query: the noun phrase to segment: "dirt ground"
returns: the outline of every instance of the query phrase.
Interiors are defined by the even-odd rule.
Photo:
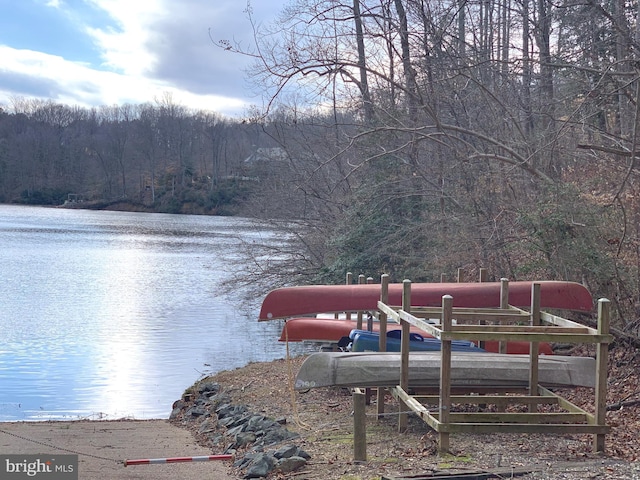
[[[478,435],[455,434],[451,436],[451,455],[437,455],[436,435],[416,416],[409,416],[408,432],[397,432],[397,404],[391,396],[385,396],[385,416],[377,420],[375,400],[367,408],[367,462],[353,461],[353,431],[352,398],[346,389],[316,389],[305,392],[294,392],[293,381],[303,357],[264,363],[254,363],[242,368],[218,373],[208,379],[218,382],[234,403],[247,405],[251,411],[275,418],[285,418],[288,430],[299,433],[300,437],[292,442],[300,446],[313,457],[301,470],[287,474],[272,474],[268,480],[370,480],[416,478],[437,472],[496,472],[502,478],[583,480],[588,479],[640,479],[640,356],[635,348],[617,348],[610,355],[607,422],[613,429],[606,439],[606,454],[591,454],[591,435],[478,434]],[[234,470],[230,462],[223,461],[123,467],[124,459],[209,455],[222,453],[198,442],[197,423],[170,423],[164,420],[142,421],[118,421],[0,423],[0,453],[79,453],[79,478],[83,480],[128,479],[198,479],[229,480],[242,478],[242,472]],[[571,401],[585,407],[593,393],[591,388],[567,392]]]
[[[312,456],[308,464],[296,473],[271,477],[301,480],[371,480],[408,478],[440,472],[451,474],[455,472],[495,472],[501,478],[586,480],[591,479],[640,479],[640,409],[633,401],[620,410],[608,412],[608,422],[612,427],[612,433],[607,436],[607,452],[603,455],[591,453],[592,435],[490,434],[455,434],[450,437],[451,455],[437,455],[436,436],[421,419],[410,415],[408,432],[398,433],[397,424],[398,405],[390,395],[385,396],[385,416],[379,421],[376,417],[375,395],[367,410],[367,462],[353,461],[353,423],[351,394],[345,389],[317,389],[296,393],[291,386],[303,357],[267,363],[254,363],[243,368],[219,373],[211,378],[221,384],[234,403],[247,405],[252,411],[276,418],[287,418],[287,428],[300,434],[299,445]],[[611,353],[611,368],[609,395],[612,403],[631,398],[627,392],[638,392],[638,357],[633,351],[621,350]],[[583,389],[579,392],[567,392],[578,405],[593,396],[593,389]]]
[[[218,453],[199,445],[189,431],[172,425],[165,420],[135,421],[124,420],[118,421],[34,422],[0,423],[0,452],[4,454],[78,454],[78,479],[83,480],[121,480],[150,479],[157,480],[200,479],[231,480],[238,478],[228,473],[232,461],[198,462],[124,466],[124,460],[210,455]]]

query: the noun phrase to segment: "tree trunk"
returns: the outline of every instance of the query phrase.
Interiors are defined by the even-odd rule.
[[[361,13],[360,10],[360,0],[353,0],[353,8],[358,56],[358,65],[360,73],[360,83],[359,87],[361,92],[364,110],[365,122],[370,123],[373,117],[373,107],[369,91],[365,52],[364,37]]]

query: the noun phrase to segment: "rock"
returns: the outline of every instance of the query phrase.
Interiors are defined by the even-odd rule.
[[[252,454],[250,453],[236,460],[233,465],[234,467],[242,469],[245,468],[252,462],[256,459],[258,454]]]
[[[207,394],[207,398],[218,393],[220,389],[220,385],[216,382],[206,381],[200,383],[198,387],[198,393],[203,394]]]
[[[243,427],[244,426],[240,425],[233,428],[229,428],[226,433],[228,435],[226,436],[234,437],[241,433],[243,431]]]
[[[173,420],[178,418],[180,415],[182,411],[182,408],[178,407],[177,407],[173,409],[170,415],[169,420]]]
[[[197,432],[201,434],[205,433],[209,433],[215,431],[217,427],[217,422],[213,419],[211,417],[207,417],[201,424]]]
[[[276,422],[272,421],[261,415],[254,415],[248,420],[246,428],[247,431],[252,431],[257,432],[255,431],[264,430],[273,427],[274,425],[278,425]]]
[[[185,415],[187,417],[191,416],[192,417],[199,417],[206,414],[206,409],[201,406],[197,406],[193,407],[188,410],[187,411]]]
[[[256,436],[254,433],[250,432],[244,432],[237,434],[235,438],[235,444],[236,448],[240,448],[244,446],[252,443],[256,441]]]
[[[218,452],[229,453],[236,455],[235,467],[245,471],[245,478],[263,478],[276,469],[284,473],[295,471],[305,464],[311,458],[308,454],[295,445],[284,446],[270,453],[265,450],[265,446],[277,444],[299,436],[285,428],[286,419],[282,418],[274,420],[263,415],[250,412],[246,405],[232,405],[230,395],[220,391],[220,385],[215,382],[203,382],[198,387],[198,392],[175,402],[170,417],[174,421],[180,420],[184,423],[193,423],[198,422],[197,433],[207,439],[208,443]]]
[[[287,440],[298,437],[299,435],[295,433],[289,431],[284,428],[279,428],[277,429],[272,429],[266,432],[266,433],[262,439],[263,445],[272,445]]]
[[[298,449],[299,448],[294,445],[288,445],[282,447],[274,452],[274,456],[276,459],[289,458],[297,454]]]
[[[261,478],[266,477],[275,466],[275,460],[273,456],[266,454],[260,454],[250,465],[245,473],[244,478]]]
[[[304,458],[305,460],[309,460],[311,459],[311,455],[306,452],[298,447],[298,450],[295,456],[298,456]]]
[[[295,456],[280,459],[274,468],[283,473],[287,473],[292,472],[304,466],[307,462],[304,458]]]
[[[236,416],[240,414],[243,414],[248,411],[247,407],[243,405],[236,405],[236,406],[228,404],[223,404],[215,411],[219,419],[225,418],[231,416]]]

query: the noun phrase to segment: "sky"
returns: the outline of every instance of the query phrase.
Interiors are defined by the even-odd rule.
[[[252,41],[252,28],[246,13],[247,0],[0,0],[0,105],[10,109],[16,99],[40,99],[85,107],[108,105],[141,104],[170,95],[175,103],[197,110],[207,110],[230,116],[241,116],[251,105],[262,105],[262,100],[246,79],[245,71],[250,59],[218,48],[213,41],[228,40],[249,48]],[[274,20],[285,4],[286,0],[251,0],[252,18],[264,26]]]

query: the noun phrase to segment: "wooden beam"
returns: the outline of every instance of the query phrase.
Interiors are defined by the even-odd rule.
[[[525,333],[561,334],[565,333],[579,335],[591,335],[586,328],[564,327],[538,325],[540,326],[520,325],[485,325],[480,328],[478,325],[452,325],[452,331],[457,332],[476,332],[480,333],[485,332]]]
[[[366,394],[362,389],[356,388],[353,393],[353,413],[354,431],[353,435],[354,449],[354,460],[363,462],[367,461],[366,444]]]
[[[551,314],[547,312],[541,312],[541,320],[546,323],[551,324],[562,327],[569,327],[582,328],[586,329],[588,333],[593,334],[598,334],[597,330],[573,321]]]
[[[387,330],[387,314],[381,311],[378,316],[380,336],[379,339],[379,351],[384,352],[386,351],[387,338],[386,334]],[[390,279],[388,274],[383,274],[381,277],[381,293],[380,302],[384,304],[388,303],[388,294]],[[377,390],[377,417],[379,421],[382,418],[384,413],[384,398],[386,389],[380,386]]]
[[[429,410],[412,396],[399,386],[391,388],[390,390],[394,398],[405,403],[405,405],[413,411],[419,416],[432,428],[437,431],[438,426],[440,422],[434,419]]]
[[[596,354],[596,376],[595,399],[595,423],[598,425],[606,425],[606,405],[607,383],[608,357],[608,344],[603,342],[598,344]],[[608,335],[610,326],[610,302],[606,299],[600,299],[598,302],[598,334],[603,335]],[[593,440],[593,452],[604,452],[605,448],[605,438],[604,434],[597,434]]]
[[[407,321],[401,320],[401,359],[400,378],[399,385],[404,391],[408,391],[409,381],[409,353],[410,325]],[[402,307],[404,311],[410,312],[411,308],[411,281],[406,279],[403,282]],[[407,406],[403,401],[399,401],[399,412],[398,431],[405,432],[408,426],[408,417],[406,412]]]
[[[539,342],[532,340],[530,343],[530,359],[529,382],[529,395],[536,395],[539,381]],[[530,325],[534,327],[539,326],[541,322],[540,317],[540,283],[533,283],[531,293],[531,316]],[[529,411],[533,412],[537,411],[537,405],[529,405]]]
[[[501,278],[500,283],[501,281],[500,304],[500,308],[504,310],[508,310],[509,308],[508,297],[509,299],[509,293],[508,289],[509,283],[507,278]],[[504,340],[499,340],[499,353],[503,354],[507,354],[507,342]]]
[[[582,424],[557,424],[513,423],[472,423],[443,423],[438,426],[439,430],[448,433],[525,433],[548,434],[593,434],[604,435],[610,431],[610,427],[604,425]]]
[[[490,412],[458,412],[449,414],[449,422],[453,424],[456,423],[511,423],[530,424],[534,423],[543,424],[547,423],[556,424],[587,424],[587,420],[584,414],[562,412],[548,413],[512,413]],[[437,418],[437,414],[432,414]]]
[[[451,395],[451,399],[452,403],[472,404],[512,404],[510,405],[535,403],[542,404],[555,405],[559,404],[557,396],[540,396],[488,395]],[[428,404],[432,404],[436,405],[439,401],[439,395],[413,395],[412,397],[421,403]]]
[[[356,328],[360,330],[362,329],[363,325],[363,313],[362,311],[358,311],[356,315]],[[358,284],[362,285],[366,283],[366,278],[364,274],[360,274],[358,277]]]
[[[451,407],[451,362],[452,346],[450,340],[443,340],[441,344],[440,384],[439,420],[443,424],[448,424]],[[442,298],[442,312],[441,323],[443,332],[448,332],[452,326],[452,311],[453,297],[445,294]],[[438,448],[440,452],[449,452],[450,448],[449,438],[449,434],[445,432],[440,432]]]
[[[436,338],[451,340],[465,340],[469,339],[478,340],[499,340],[504,339],[508,341],[525,341],[567,343],[587,343],[589,344],[600,343],[610,344],[613,340],[612,335],[594,335],[582,334],[560,333],[509,333],[477,331],[455,331],[444,333],[435,327],[438,334]]]

